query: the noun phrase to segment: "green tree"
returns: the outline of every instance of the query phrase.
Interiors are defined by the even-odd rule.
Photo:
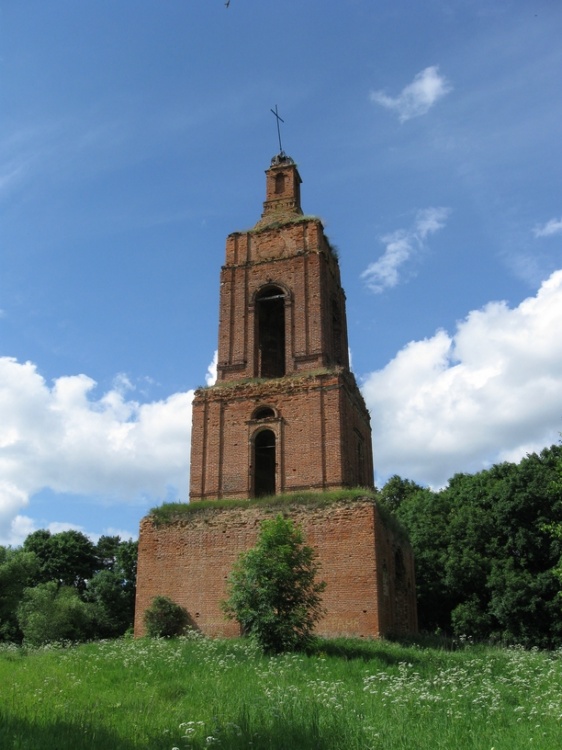
[[[402,504],[410,499],[423,489],[422,486],[408,479],[404,479],[397,475],[393,475],[385,484],[378,494],[378,500],[393,513],[397,512]]]
[[[99,568],[105,570],[113,570],[114,567],[117,560],[117,556],[121,540],[118,535],[113,536],[105,535],[101,535],[95,547],[95,553],[97,557]]]
[[[69,530],[54,534],[47,530],[39,530],[29,535],[24,542],[23,548],[36,554],[39,560],[41,581],[45,582],[54,580],[64,585],[76,587],[83,591],[87,581],[94,573],[99,565],[96,549],[91,540],[81,532],[74,530]]]
[[[10,630],[20,641],[23,634],[27,640],[46,642],[52,639],[52,632],[56,633],[56,640],[63,638],[74,640],[97,637],[116,637],[125,633],[133,624],[136,586],[137,541],[123,541],[117,536],[102,536],[96,546],[81,532],[73,530],[52,534],[46,529],[29,534],[14,561],[34,559],[33,578],[28,577],[20,586],[12,585]],[[28,633],[23,633],[15,612],[23,598],[24,604],[22,611]],[[55,585],[39,589],[35,595],[26,593],[24,598],[24,588],[39,584],[53,583]],[[2,622],[2,597],[0,594],[0,639],[3,633]],[[76,596],[72,597],[64,590],[69,587],[75,590]],[[22,569],[14,581],[24,580]],[[43,623],[46,629],[42,636],[39,631]],[[45,613],[52,612],[52,622]],[[0,562],[0,580],[3,567]],[[29,635],[31,627],[33,635]]]
[[[451,610],[455,601],[443,575],[448,552],[450,504],[449,498],[394,475],[389,481],[389,488],[385,484],[380,493],[380,501],[391,510],[393,509],[402,526],[407,530],[415,556],[416,590],[418,605],[418,617],[420,628],[427,631],[449,630]]]
[[[18,622],[24,637],[24,643],[34,646],[38,646],[51,642],[68,640],[73,641],[84,641],[94,637],[96,626],[96,611],[94,605],[83,602],[77,589],[70,586],[60,586],[53,580],[25,590],[17,611]]]
[[[518,464],[504,463],[473,475],[456,474],[441,492],[425,490],[405,494],[395,512],[409,534],[415,555],[419,621],[426,630],[440,628],[454,634],[519,643],[529,646],[551,647],[562,645],[562,603],[557,572],[562,550],[562,539],[552,532],[562,521],[562,488],[557,480],[562,454],[561,446],[553,446],[537,454],[530,454]]]
[[[98,619],[98,636],[106,638],[120,636],[133,626],[136,586],[136,571],[138,543],[131,540],[122,542],[118,537],[101,537],[95,548],[102,567],[88,581],[83,595],[84,599],[97,605]]]
[[[182,635],[190,623],[188,614],[186,610],[168,597],[164,596],[158,596],[153,599],[149,608],[145,611],[144,620],[147,635],[154,638],[163,637],[172,637]]]
[[[54,639],[84,640],[88,638],[120,636],[132,627],[134,616],[138,543],[131,540],[123,541],[117,536],[102,536],[96,546],[81,532],[72,530],[54,534],[47,530],[40,530],[28,535],[21,549],[13,549],[0,546],[0,640],[19,642],[25,637],[28,642],[41,643]],[[25,623],[27,634],[22,631],[21,623]],[[75,591],[72,595],[66,592],[67,587]],[[44,633],[39,632],[44,625]]]
[[[20,642],[23,636],[19,626],[16,614],[18,605],[23,597],[24,590],[36,584],[38,579],[39,569],[39,561],[34,553],[22,549],[0,548],[0,641]]]
[[[559,587],[554,571],[559,552],[544,527],[562,517],[562,494],[554,488],[552,481],[561,452],[560,447],[554,446],[537,454],[530,454],[518,464],[503,463],[466,479],[455,487],[451,482],[447,491],[452,500],[451,539],[445,573],[448,586],[456,593],[461,611],[468,597],[479,606],[474,619],[459,618],[459,613],[453,610],[452,620],[455,631],[479,623],[481,628],[474,635],[532,646],[550,647],[562,643],[562,613],[557,594]]]
[[[550,534],[551,540],[556,546],[560,556],[556,565],[553,569],[554,574],[560,583],[562,589],[562,520],[545,524],[545,531]],[[562,457],[561,455],[556,468],[556,475],[553,480],[552,489],[562,495]],[[559,598],[562,598],[562,591],[559,591]]]
[[[266,653],[276,653],[304,648],[311,642],[314,628],[324,611],[321,602],[321,595],[325,588],[325,583],[315,581],[319,567],[314,550],[305,544],[302,531],[294,526],[293,522],[278,515],[276,519],[262,522],[256,546],[240,556],[228,580],[228,597],[223,606],[226,616],[239,622],[244,633],[253,637]]]
[[[127,541],[121,541],[117,549],[116,558],[114,569],[118,572],[122,579],[124,587],[133,592],[133,601],[136,588],[138,548],[138,541],[134,541],[130,539]]]
[[[114,638],[122,635],[133,625],[134,611],[134,599],[131,603],[131,596],[124,588],[122,579],[116,571],[106,570],[100,570],[89,581],[82,598],[86,602],[96,605],[95,612],[95,637],[104,638]]]

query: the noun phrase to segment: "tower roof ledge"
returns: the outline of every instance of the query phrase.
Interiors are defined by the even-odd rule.
[[[283,151],[281,151],[271,159],[271,167],[280,166],[295,165],[295,161]]]

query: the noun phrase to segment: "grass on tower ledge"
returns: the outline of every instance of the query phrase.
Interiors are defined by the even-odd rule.
[[[322,492],[306,491],[274,495],[248,499],[222,499],[199,501],[189,503],[181,502],[164,503],[151,509],[148,515],[156,527],[168,525],[187,520],[206,511],[255,508],[288,513],[293,509],[305,508],[310,509],[320,508],[342,502],[368,502],[376,505],[385,525],[391,529],[399,540],[409,542],[407,533],[392,513],[383,505],[377,501],[378,493],[376,489],[358,487],[346,489],[336,489]]]
[[[149,515],[157,525],[168,524],[208,510],[244,509],[254,507],[269,509],[287,510],[297,506],[305,506],[310,508],[321,507],[340,501],[362,501],[375,502],[377,495],[376,489],[359,488],[341,489],[322,492],[306,491],[265,496],[259,498],[243,499],[218,499],[190,502],[192,503],[176,502],[165,503],[150,510]]]

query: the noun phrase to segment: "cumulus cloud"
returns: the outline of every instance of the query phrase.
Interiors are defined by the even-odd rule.
[[[386,367],[367,376],[362,390],[372,414],[375,461],[379,483],[395,473],[434,486],[442,486],[456,471],[476,472],[493,463],[505,460],[516,461],[531,452],[557,442],[562,421],[562,271],[556,271],[541,287],[536,295],[512,309],[504,302],[493,302],[471,313],[458,324],[454,335],[440,330],[429,339],[408,343]]]
[[[211,386],[215,384],[217,379],[218,350],[215,350],[212,360],[207,369],[205,377],[205,381],[207,386]]]
[[[57,378],[50,387],[31,362],[21,363],[10,357],[0,357],[0,543],[31,528],[32,521],[23,514],[31,496],[43,488],[49,488],[56,492],[95,496],[110,501],[132,501],[139,498],[165,499],[171,492],[185,496],[187,490],[192,391],[174,394],[162,401],[142,403],[126,397],[133,387],[125,376],[118,376],[111,389],[97,397],[94,393],[96,382],[84,374]]]
[[[0,532],[3,536],[0,541],[3,545],[20,546],[28,535],[37,530],[37,526],[31,517],[17,514],[10,522],[8,536],[5,535],[4,527],[9,524],[3,525],[0,519]]]
[[[562,421],[562,269],[544,282],[536,294],[512,309],[506,302],[493,302],[468,314],[452,334],[441,330],[425,340],[410,342],[382,369],[365,377],[362,389],[372,415],[377,483],[395,473],[438,488],[457,471],[475,472],[497,461],[517,461],[527,453],[558,441]],[[118,376],[108,391],[97,395],[95,382],[85,375],[64,376],[48,384],[32,363],[0,356],[0,543],[18,543],[36,528],[25,511],[31,497],[44,487],[55,492],[94,496],[104,501],[133,501],[139,497],[161,501],[173,490],[175,498],[187,492],[192,392],[177,393],[162,401],[140,403],[132,398],[133,386],[125,376]],[[434,230],[440,221],[428,215],[417,221],[420,237]],[[51,524],[52,531],[71,526]]]
[[[370,97],[372,101],[386,108],[397,112],[400,122],[404,122],[412,118],[426,114],[436,102],[452,90],[452,86],[444,76],[440,75],[438,66],[429,66],[416,75],[413,81],[404,88],[397,97],[391,97],[382,90],[371,92]]]
[[[535,237],[546,237],[551,236],[557,234],[562,234],[562,217],[559,219],[551,219],[543,225],[535,227],[534,231]]]
[[[407,229],[400,229],[381,237],[380,241],[387,246],[383,254],[377,261],[368,266],[361,276],[373,292],[379,293],[398,284],[400,278],[399,270],[414,253],[423,248],[427,236],[444,227],[447,218],[450,212],[448,208],[440,207],[431,207],[426,209],[418,211],[414,225]]]

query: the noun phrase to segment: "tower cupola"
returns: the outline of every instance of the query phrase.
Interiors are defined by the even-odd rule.
[[[263,212],[260,220],[254,228],[261,229],[273,223],[288,221],[292,218],[304,215],[300,203],[300,185],[302,181],[295,163],[292,158],[282,152],[271,159],[271,167],[266,171],[266,199],[263,205]]]

